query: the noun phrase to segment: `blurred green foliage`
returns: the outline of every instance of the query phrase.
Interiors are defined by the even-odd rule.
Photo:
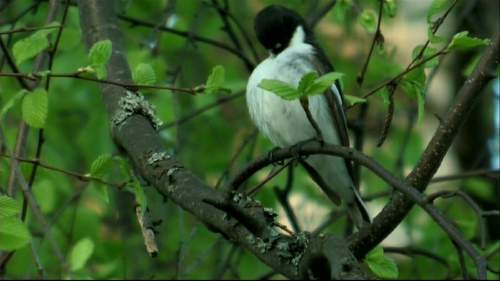
[[[133,194],[94,182],[85,182],[51,170],[39,168],[32,192],[49,224],[50,231],[46,234],[41,224],[29,210],[26,223],[32,237],[31,244],[18,249],[6,267],[5,278],[40,278],[32,253],[32,248],[38,255],[47,277],[79,279],[111,278],[142,279],[188,279],[232,278],[255,279],[269,273],[270,269],[250,254],[211,232],[202,224],[168,200],[164,201],[151,186],[144,187],[154,219],[162,219],[158,229],[159,255],[155,258],[148,257],[135,215]],[[224,87],[235,93],[244,90],[249,73],[241,59],[225,50],[181,36],[159,31],[158,26],[165,26],[205,37],[232,46],[232,42],[222,28],[223,23],[210,1],[195,0],[177,1],[173,10],[166,16],[167,0],[158,1],[148,0],[142,1],[120,0],[117,5],[121,14],[155,24],[158,28],[150,28],[119,21],[126,53],[135,81],[145,84],[167,85],[173,83],[180,87],[193,87],[204,84],[215,65],[223,65]],[[107,169],[105,174],[98,172],[105,160],[120,154],[113,142],[97,83],[69,78],[52,78],[48,94],[47,116],[42,125],[37,118],[31,125],[46,128],[41,162],[69,171],[101,177],[111,182],[120,182],[127,177],[117,169]],[[362,89],[356,84],[356,78],[364,62],[376,28],[378,5],[376,0],[338,0],[334,9],[323,18],[316,30],[319,41],[338,71],[343,73],[344,93],[358,97],[401,72],[408,65],[399,59],[395,43],[388,40],[375,47]],[[160,131],[165,145],[188,167],[207,183],[214,186],[243,142],[251,136],[254,128],[249,119],[244,98],[237,98],[185,122]],[[432,114],[424,115],[424,90],[429,73],[422,67],[405,78],[408,84],[397,91],[395,119],[386,142],[380,149],[375,146],[386,110],[387,97],[383,90],[369,99],[370,110],[365,129],[366,141],[364,152],[398,175],[403,176],[416,164],[434,127],[424,124],[433,118]],[[396,261],[400,279],[456,278],[462,275],[455,248],[443,231],[420,208],[414,208],[408,218],[386,242],[390,245],[409,246],[427,250],[443,258],[449,265],[444,266],[425,256],[384,253]],[[81,34],[77,7],[71,5],[51,73],[70,73],[89,65],[88,53]],[[141,91],[156,108],[158,117],[167,124],[230,94],[214,91],[208,94],[193,96],[162,90],[146,90]],[[301,168],[297,168],[291,198],[301,224],[311,230],[327,218],[330,204]],[[252,30],[254,15],[267,4],[281,4],[307,15],[312,14],[330,1],[315,0],[229,1],[232,13],[256,47],[260,60],[268,54],[257,43]],[[20,87],[14,77],[0,77],[0,108],[7,108],[0,114],[2,134],[9,154],[14,150],[19,123],[23,117]],[[11,28],[44,26],[48,8],[47,1],[19,0],[5,5],[0,16],[0,31],[7,31]],[[473,210],[459,198],[437,200],[438,207],[479,247],[479,222]],[[490,203],[498,203],[491,180],[470,179],[430,186],[429,191],[460,188]],[[228,172],[231,177],[254,158],[271,150],[273,145],[259,135],[256,140],[245,147]],[[287,178],[284,172],[265,186],[256,197],[267,207],[282,210],[271,187],[284,187]],[[390,190],[384,182],[370,172],[362,169],[362,194],[369,196]],[[405,23],[396,17],[401,9],[399,1],[385,0],[383,26]],[[422,12],[417,18],[406,19],[426,24],[427,19],[438,17],[452,1],[435,1],[431,13]],[[489,264],[497,272],[500,268],[499,243],[489,239],[484,252],[489,254]],[[5,194],[10,170],[10,160],[3,157],[0,163],[0,194]],[[30,128],[26,154],[28,159],[34,156],[37,143],[38,129]],[[1,36],[10,48],[31,35],[25,32]],[[66,256],[63,265],[54,254],[46,236],[52,236]],[[371,200],[368,204],[373,216],[389,200],[387,196]],[[345,217],[326,228],[327,232],[345,235]],[[17,57],[22,73],[32,72],[34,59]],[[248,188],[257,185],[270,172],[269,168],[260,172],[249,181]],[[408,134],[407,126],[417,109],[423,122],[418,122]],[[37,5],[13,24],[7,24],[36,2]],[[359,107],[355,107],[348,112],[350,121],[357,119]],[[242,52],[256,64],[247,45],[243,44]],[[33,164],[21,164],[24,175],[29,175]],[[466,257],[469,274],[475,272],[472,262]],[[1,72],[11,72],[2,57]],[[15,200],[21,205],[23,194],[18,190]],[[48,41],[53,42],[55,30],[49,29],[51,34]],[[498,279],[500,275],[489,272],[489,278]],[[279,212],[283,223],[287,223],[285,213]],[[242,43],[242,33],[233,25]],[[478,41],[459,39],[469,44]]]

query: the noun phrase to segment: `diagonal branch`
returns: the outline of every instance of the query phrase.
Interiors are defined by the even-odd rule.
[[[424,191],[426,187],[439,167],[466,116],[473,106],[483,88],[490,79],[489,71],[493,67],[498,64],[498,55],[500,42],[500,38],[497,34],[491,45],[485,52],[472,75],[469,77],[460,90],[456,98],[455,102],[450,108],[421,157],[418,163],[406,179],[406,182],[412,186],[417,190]],[[354,235],[351,244],[351,248],[359,259],[362,257],[375,246],[377,245],[395,229],[406,216],[413,206],[415,202],[400,193],[396,193],[389,204],[385,206],[381,213],[376,217],[371,225],[367,228]],[[483,271],[479,271],[479,278],[485,278]],[[484,265],[480,264],[481,270]]]

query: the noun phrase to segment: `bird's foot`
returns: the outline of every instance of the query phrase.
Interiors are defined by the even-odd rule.
[[[274,155],[276,151],[280,150],[280,147],[275,147],[268,153],[267,157],[269,161],[270,161],[273,166],[280,166],[284,165],[284,160],[275,160],[275,159]]]
[[[315,138],[299,142],[292,146],[291,147],[291,151],[294,159],[298,162],[307,158],[307,155],[303,155],[302,152],[301,154],[303,146],[310,142],[311,141],[316,139],[313,139]]]

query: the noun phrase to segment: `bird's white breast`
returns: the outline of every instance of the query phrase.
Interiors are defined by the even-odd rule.
[[[251,74],[247,87],[246,97],[250,115],[252,119],[261,132],[269,138],[275,145],[283,147],[316,137],[316,133],[306,116],[305,112],[298,100],[287,101],[272,93],[257,87],[263,79],[276,79],[296,86],[304,74],[315,70],[310,58],[314,55],[312,46],[304,43],[289,47],[276,56],[272,56],[260,63]],[[319,127],[326,142],[338,145],[339,140],[332,121],[327,103],[323,95],[309,97],[309,109]]]

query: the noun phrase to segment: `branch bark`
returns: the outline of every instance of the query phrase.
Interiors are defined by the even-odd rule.
[[[306,247],[309,241],[321,241],[306,234],[302,236],[291,236],[280,234],[273,224],[273,217],[261,207],[246,208],[244,204],[240,205],[227,202],[227,196],[223,192],[212,189],[194,175],[179,162],[167,154],[162,140],[147,117],[137,113],[129,117],[118,126],[112,126],[112,133],[116,144],[126,152],[143,178],[150,182],[160,193],[167,196],[174,202],[190,213],[207,226],[210,230],[220,233],[227,239],[234,241],[251,252],[258,258],[270,267],[291,279],[307,278],[308,265],[306,256],[317,256]],[[107,66],[109,79],[126,83],[131,81],[131,73],[123,49],[121,34],[117,26],[112,1],[100,0],[79,0],[78,4],[80,15],[80,24],[88,47],[101,40],[110,39],[113,44],[113,51],[109,62]],[[121,87],[104,83],[101,87],[102,97],[110,119],[120,112],[120,99],[127,97],[127,91]],[[220,202],[228,204],[239,213],[247,217],[252,217],[256,228],[253,232],[221,210],[213,206],[213,202]],[[153,153],[164,153],[165,157],[157,161],[150,161]],[[343,250],[347,251],[345,243]],[[282,249],[276,245],[283,245]],[[343,268],[340,263],[339,269]]]
[[[112,133],[116,144],[126,152],[143,178],[150,182],[161,194],[166,196],[201,221],[211,230],[219,233],[250,251],[263,262],[278,272],[292,279],[307,278],[316,271],[312,267],[318,260],[327,266],[330,278],[345,276],[344,268],[352,268],[353,256],[344,243],[331,236],[324,237],[303,233],[291,236],[281,234],[277,230],[273,215],[253,199],[240,196],[237,201],[220,191],[212,189],[166,152],[162,142],[149,117],[136,112],[118,125],[112,126]],[[405,192],[408,198],[398,192],[381,214],[375,218],[373,225],[363,230],[350,240],[350,249],[356,257],[361,258],[391,232],[400,223],[416,201],[448,232],[453,240],[461,245],[466,252],[474,258],[478,265],[480,279],[483,266],[481,257],[475,256],[476,251],[456,230],[417,190],[423,190],[435,173],[448,149],[464,117],[471,107],[479,91],[488,79],[487,71],[497,60],[499,39],[488,49],[475,72],[459,93],[457,101],[439,128],[414,171],[408,177],[406,183],[389,174],[390,184]],[[130,71],[121,42],[121,34],[116,24],[112,1],[100,0],[79,0],[80,22],[88,47],[99,40],[110,39],[113,43],[113,51],[108,67],[109,79],[126,83],[131,81]],[[131,94],[124,89],[115,85],[103,84],[101,88],[103,98],[110,120],[122,111],[120,101]],[[356,151],[340,147],[329,148],[337,151],[337,156],[353,159]],[[359,163],[376,168],[377,163],[373,161],[361,161],[365,158],[360,156]],[[298,151],[290,149],[281,157],[294,157]],[[235,214],[240,218],[251,218],[251,225],[237,220]],[[326,152],[326,146],[309,149],[322,153]],[[161,159],[151,160],[158,154],[165,155]],[[278,152],[272,155],[276,157]]]
[[[440,166],[460,127],[480,94],[482,89],[489,80],[491,76],[489,72],[491,68],[498,64],[498,56],[500,40],[497,34],[493,42],[485,52],[470,78],[464,83],[457,96],[455,102],[450,108],[421,157],[418,163],[412,171],[406,178],[406,182],[417,190],[424,191],[435,173]],[[365,229],[354,235],[350,247],[358,258],[364,257],[371,249],[377,245],[395,229],[406,216],[414,205],[414,201],[400,193],[395,193],[390,202],[375,218],[370,227]]]

